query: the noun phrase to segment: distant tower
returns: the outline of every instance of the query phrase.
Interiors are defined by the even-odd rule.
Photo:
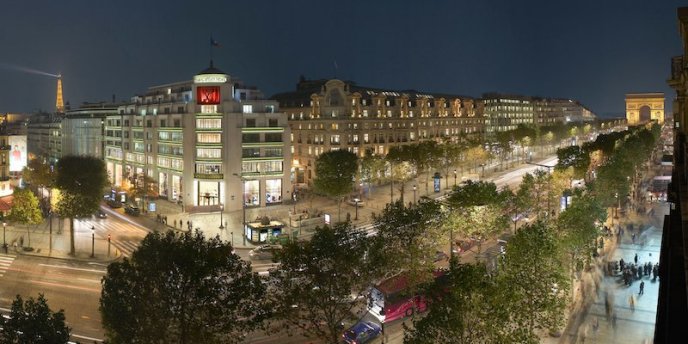
[[[58,74],[57,83],[56,104],[56,112],[59,113],[64,113],[65,109],[63,100],[62,83],[61,78],[61,74]]]

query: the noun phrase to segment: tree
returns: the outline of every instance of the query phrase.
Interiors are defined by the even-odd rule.
[[[26,225],[36,225],[42,223],[42,215],[39,206],[38,198],[29,189],[17,188],[14,191],[14,196],[12,209],[7,218],[10,221]],[[28,248],[32,247],[31,246],[30,233],[27,227]]]
[[[571,167],[574,173],[573,178],[580,179],[584,178],[590,166],[590,156],[587,150],[578,146],[569,146],[568,147],[557,149],[557,154],[558,162],[554,170],[564,170]]]
[[[13,195],[14,196],[12,209],[7,218],[10,221],[27,225],[34,225],[42,223],[42,216],[37,197],[30,190],[23,188],[15,188]]]
[[[607,219],[607,213],[604,207],[592,196],[585,194],[579,194],[574,199],[571,205],[561,213],[556,222],[556,231],[570,259],[572,273],[575,267],[582,267],[581,263],[585,263],[596,248],[596,240],[600,234],[599,227]]]
[[[177,234],[170,232],[164,233],[151,233],[146,236],[138,250],[133,253],[132,258],[110,264],[106,275],[103,279],[100,303],[100,310],[106,334],[111,343],[239,343],[248,331],[255,329],[269,313],[260,305],[266,290],[257,274],[251,271],[250,264],[234,254],[231,245],[223,242],[217,237],[206,239],[201,232]]]
[[[415,282],[420,282],[431,279],[437,249],[442,242],[446,242],[448,238],[443,223],[445,219],[445,213],[439,202],[423,197],[414,205],[407,207],[400,201],[388,204],[380,215],[373,214],[373,220],[379,233],[373,238],[373,247],[370,252],[371,260],[376,261],[381,268],[381,273],[388,277],[404,271],[408,273],[411,280]]]
[[[453,192],[449,197],[448,202],[451,206],[452,210],[449,215],[449,221],[446,223],[450,231],[456,231],[466,236],[477,236],[481,240],[503,232],[508,226],[508,218],[505,214],[503,208],[503,196],[498,192],[495,184],[491,182],[477,181],[479,182],[468,181],[465,185],[454,188]],[[480,243],[477,249],[481,249]]]
[[[389,165],[391,183],[390,188],[390,203],[393,202],[394,182],[396,181],[400,181],[400,199],[403,204],[404,198],[404,188],[405,182],[409,180],[413,177],[417,177],[418,173],[416,166],[411,163],[413,158],[412,155],[417,153],[417,150],[411,145],[404,145],[400,146],[395,146],[390,148],[385,158]]]
[[[491,157],[490,153],[486,150],[480,145],[476,145],[467,149],[466,154],[466,160],[473,162],[473,167],[477,170],[478,166],[483,166]]]
[[[22,171],[22,178],[24,179],[25,183],[31,185],[38,195],[39,194],[43,199],[43,193],[39,190],[42,188],[46,188],[51,189],[55,182],[55,174],[53,169],[51,166],[41,159],[32,159],[27,164]]]
[[[455,169],[458,164],[461,160],[461,154],[463,150],[462,146],[458,144],[447,141],[442,144],[437,146],[437,154],[436,158],[432,160],[433,167],[443,172],[445,180],[445,188],[449,189],[449,175],[452,169]]]
[[[437,165],[440,160],[441,162],[443,153],[436,141],[423,141],[415,147],[416,152],[411,163],[415,165],[418,172],[425,172],[425,183],[426,195],[429,194],[429,188],[430,168]]]
[[[532,145],[535,141],[537,137],[537,131],[535,127],[523,124],[519,124],[515,130],[514,128],[514,139],[522,145],[524,152],[524,161],[526,158],[525,153],[526,149]]]
[[[499,153],[500,163],[503,166],[504,161],[507,161],[507,157],[511,154],[513,149],[512,145],[513,137],[513,131],[504,131],[495,133],[495,139],[496,147]]]
[[[37,299],[30,298],[24,301],[19,294],[12,303],[11,310],[8,319],[0,315],[0,344],[53,344],[68,343],[71,329],[66,326],[64,311],[60,310],[56,312],[51,311],[42,293]]]
[[[494,280],[488,273],[483,264],[451,264],[449,272],[444,276],[437,279],[427,289],[425,294],[429,309],[427,315],[414,320],[412,329],[407,329],[404,334],[404,343],[409,344],[440,343],[454,344],[471,343],[497,343],[504,342],[502,335],[506,327],[508,318],[504,311],[505,307],[498,297],[500,293]]]
[[[106,169],[103,161],[95,157],[83,156],[66,156],[58,161],[55,185],[60,191],[60,198],[57,205],[57,212],[62,216],[70,219],[70,254],[75,256],[74,233],[74,218],[89,216],[98,210],[102,197],[103,190],[108,183]]]
[[[329,343],[341,343],[341,324],[345,320],[352,320],[353,312],[365,307],[366,300],[364,296],[368,290],[374,269],[369,266],[376,263],[365,258],[370,241],[364,233],[353,229],[349,222],[318,228],[309,242],[292,242],[287,244],[278,256],[280,267],[270,272],[271,291],[269,295],[273,299],[276,318],[280,321],[279,325],[287,324],[289,331],[293,326],[306,337],[317,337]]]
[[[384,157],[375,154],[369,149],[365,152],[365,156],[360,159],[360,173],[359,178],[362,182],[366,182],[368,185],[369,190],[373,183],[379,183],[385,168],[385,161]]]
[[[358,159],[355,154],[345,150],[334,150],[319,155],[315,163],[315,170],[316,176],[314,180],[314,185],[316,190],[326,196],[336,200],[338,207],[338,220],[341,221],[341,202],[346,195],[350,194],[353,188],[354,179],[358,169]]]
[[[539,337],[536,330],[552,330],[559,329],[564,323],[564,310],[569,281],[566,277],[562,263],[560,249],[554,231],[550,230],[542,221],[537,222],[520,228],[510,240],[498,279],[500,290],[508,290],[507,297],[505,301],[510,319],[510,324],[507,328],[508,335],[515,343],[539,343]]]
[[[145,198],[153,198],[158,196],[158,192],[157,183],[153,178],[145,174],[141,173],[131,177],[131,185],[130,196],[134,199],[138,198],[141,199],[142,208],[145,208]]]
[[[529,203],[529,195],[525,194],[526,189],[520,189],[514,193],[508,186],[500,192],[500,197],[502,200],[502,206],[505,213],[513,223],[513,232],[515,233],[519,221],[523,219],[528,209]]]

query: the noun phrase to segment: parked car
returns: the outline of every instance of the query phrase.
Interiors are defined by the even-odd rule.
[[[136,216],[140,215],[140,210],[138,207],[131,205],[127,205],[124,210],[126,214],[133,215],[131,216]]]
[[[343,333],[343,338],[345,343],[358,344],[367,343],[371,341],[377,337],[381,334],[381,329],[380,325],[367,321],[360,321]]]
[[[106,204],[112,208],[120,208],[122,207],[122,203],[116,200],[110,199],[108,199],[106,203],[108,203]]]
[[[270,244],[266,244],[257,247],[248,252],[251,259],[264,260],[270,260],[274,259],[276,253],[282,249],[281,245]]]

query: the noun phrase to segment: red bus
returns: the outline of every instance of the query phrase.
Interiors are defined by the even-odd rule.
[[[425,312],[427,308],[425,297],[416,290],[412,290],[407,273],[402,273],[389,278],[381,282],[377,285],[371,288],[368,301],[368,311],[381,322],[389,322],[419,313]],[[435,279],[445,275],[446,271],[442,270],[437,270],[433,272]]]

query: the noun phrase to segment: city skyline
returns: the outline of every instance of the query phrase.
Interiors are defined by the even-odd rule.
[[[459,4],[443,1],[426,4],[385,1],[371,4],[355,1],[345,6],[313,1],[245,3],[205,2],[203,7],[186,1],[122,2],[102,3],[93,8],[85,0],[62,3],[39,1],[31,3],[11,3],[6,5],[0,18],[10,30],[0,38],[0,46],[10,47],[0,59],[0,104],[3,112],[30,112],[53,109],[56,83],[53,74],[63,74],[65,100],[74,108],[83,102],[110,101],[114,94],[119,102],[144,92],[148,86],[189,79],[208,64],[211,37],[221,45],[212,52],[216,66],[230,74],[260,88],[267,96],[293,90],[301,75],[313,79],[336,77],[372,87],[463,94],[474,97],[490,92],[576,99],[601,116],[623,115],[625,92],[664,92],[670,100],[671,91],[664,81],[669,77],[669,57],[681,53],[675,25],[677,1],[655,4],[640,1],[599,3],[590,1],[564,5],[532,0],[517,5],[504,1]],[[27,73],[29,68],[48,74]]]

